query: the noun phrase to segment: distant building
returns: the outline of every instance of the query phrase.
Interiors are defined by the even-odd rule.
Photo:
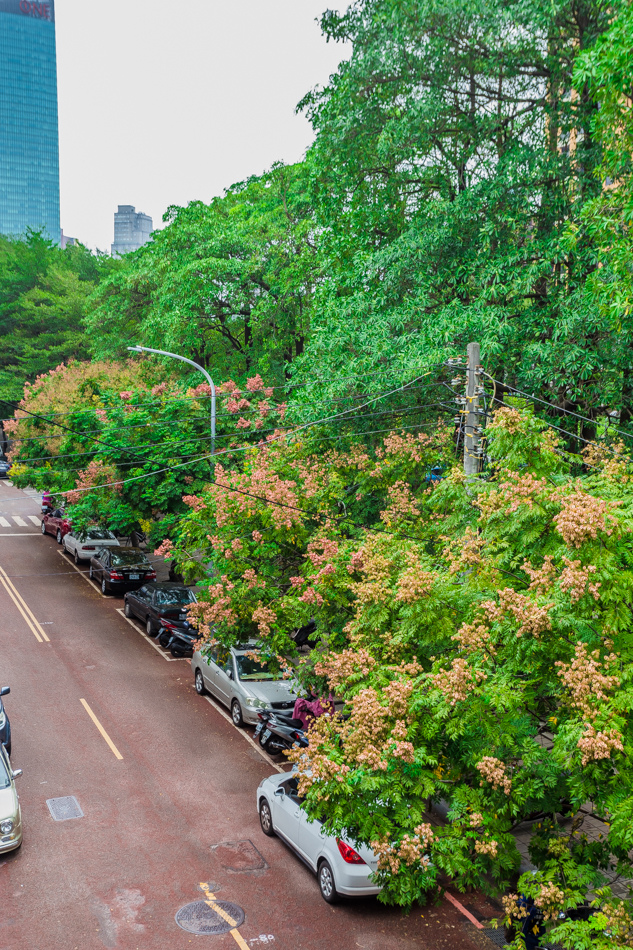
[[[138,249],[149,241],[153,225],[151,217],[142,213],[136,213],[134,206],[124,205],[119,207],[114,216],[114,242],[111,247],[112,256],[119,256]]]
[[[69,246],[74,246],[78,243],[77,239],[64,234],[63,229],[61,231],[61,248],[64,249]]]
[[[28,229],[41,230],[53,241],[60,243],[59,167],[56,50],[54,0],[35,2],[28,0],[0,0],[0,234],[22,236]]]

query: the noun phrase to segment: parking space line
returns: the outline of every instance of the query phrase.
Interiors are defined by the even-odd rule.
[[[71,567],[76,570],[81,577],[89,584],[91,588],[99,594],[102,598],[109,599],[107,595],[104,595],[94,581],[90,579],[89,574],[76,565],[75,565],[73,561],[67,558],[65,550],[62,548],[58,552]]]
[[[154,642],[152,638],[148,637],[147,634],[142,631],[133,620],[125,616],[124,610],[121,608],[116,608],[117,612],[131,625],[136,632],[140,635],[168,662],[179,662],[187,658],[181,658],[167,657],[158,644]]]
[[[122,759],[123,757],[108,734],[103,727],[84,698],[79,700],[79,701],[86,711],[105,740],[118,759]]]
[[[201,883],[199,886],[207,898],[205,902],[214,912],[228,923],[233,928],[229,931],[240,948],[240,950],[249,950],[248,945],[240,934],[235,920],[220,907],[216,902],[215,894],[210,891],[206,883]]]
[[[280,773],[286,772],[283,768],[271,760],[267,754],[261,747],[244,729],[235,726],[232,719],[209,695],[205,695],[203,698],[212,705],[215,710],[227,721],[228,721],[235,730],[243,736],[250,745],[257,751],[267,764],[273,767]]]
[[[15,587],[2,567],[0,567],[0,581],[13,601],[29,627],[34,634],[38,642],[50,642],[49,638],[38,622],[28,606]]]

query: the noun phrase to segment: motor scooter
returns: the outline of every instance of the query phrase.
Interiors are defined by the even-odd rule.
[[[255,732],[261,747],[271,755],[288,750],[296,746],[308,747],[308,739],[301,721],[272,709],[262,711],[257,714],[260,720],[257,726]]]
[[[179,658],[192,655],[195,641],[199,638],[199,633],[187,623],[177,623],[170,621],[163,621],[158,634],[158,641],[163,648],[170,651],[175,658]]]

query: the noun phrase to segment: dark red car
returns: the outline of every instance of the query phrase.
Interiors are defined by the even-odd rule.
[[[41,529],[42,534],[50,534],[56,537],[58,544],[61,544],[63,538],[71,529],[71,523],[62,509],[56,509],[51,513],[43,514]]]

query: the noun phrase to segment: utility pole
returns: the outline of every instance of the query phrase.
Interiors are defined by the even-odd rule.
[[[479,474],[481,454],[480,439],[481,430],[479,398],[483,391],[481,383],[480,347],[479,343],[469,343],[467,350],[466,389],[466,400],[464,410],[464,471],[467,476],[475,476]]]

